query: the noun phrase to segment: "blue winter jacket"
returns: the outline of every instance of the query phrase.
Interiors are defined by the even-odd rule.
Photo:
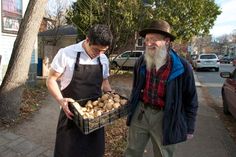
[[[175,144],[187,140],[187,134],[191,134],[194,132],[197,110],[198,106],[197,93],[194,78],[193,72],[191,67],[185,60],[180,57],[172,50],[170,50],[170,55],[172,59],[172,67],[171,72],[166,84],[166,92],[164,113],[163,120],[163,125],[162,129],[163,133],[163,145]],[[143,91],[145,83],[146,65],[144,60],[144,56],[141,56],[135,64],[134,70],[133,87],[131,93],[130,101],[129,103],[130,107],[130,111],[128,115],[127,121],[127,125],[129,126],[134,112],[140,100],[140,95]]]

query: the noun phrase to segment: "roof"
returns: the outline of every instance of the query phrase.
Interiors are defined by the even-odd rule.
[[[61,26],[58,28],[51,29],[43,32],[38,33],[38,36],[51,36],[62,35],[66,36],[77,35],[77,31],[76,27],[75,27],[72,25],[63,25],[65,26]]]

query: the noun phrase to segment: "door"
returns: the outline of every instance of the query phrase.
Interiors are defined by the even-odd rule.
[[[236,118],[236,69],[235,69],[232,74],[231,78],[227,79],[225,89],[225,96],[228,104],[229,110],[234,117]]]

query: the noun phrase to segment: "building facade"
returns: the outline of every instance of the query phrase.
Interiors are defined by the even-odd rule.
[[[0,84],[1,84],[7,69],[9,61],[11,56],[14,43],[17,36],[17,33],[19,28],[20,22],[24,15],[26,9],[29,2],[29,0],[1,0],[0,7],[0,15],[1,19],[0,24],[0,54],[1,58],[0,65]],[[31,63],[28,81],[29,82],[35,81],[37,72],[37,44],[36,45],[35,43],[34,49],[32,53]]]

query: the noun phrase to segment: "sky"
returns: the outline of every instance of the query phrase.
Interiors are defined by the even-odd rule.
[[[216,4],[218,4],[220,7],[222,12],[217,18],[215,22],[215,24],[211,30],[210,31],[210,35],[211,33],[214,37],[218,37],[225,34],[229,34],[233,32],[234,28],[236,31],[236,0],[215,0]]]
[[[56,16],[58,14],[58,10],[64,9],[62,10],[64,10],[70,7],[68,6],[71,6],[72,2],[74,2],[77,0],[48,0],[47,8],[45,9],[47,9],[47,13],[53,16]]]

